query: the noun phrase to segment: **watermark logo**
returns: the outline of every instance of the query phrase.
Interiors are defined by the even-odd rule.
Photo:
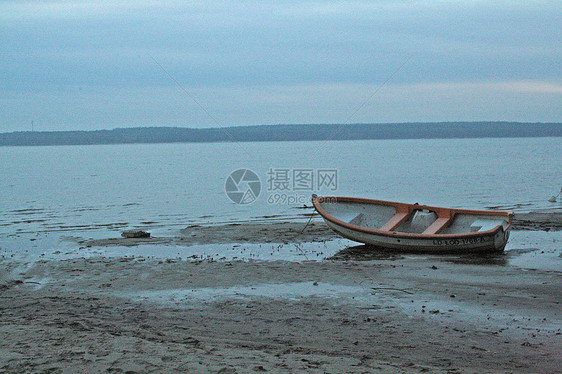
[[[237,204],[251,204],[258,198],[261,190],[261,182],[256,173],[248,169],[237,169],[229,175],[225,183],[225,191],[230,200]]]
[[[279,191],[304,191],[326,190],[336,191],[338,182],[337,177],[337,169],[299,169],[270,168],[267,174],[268,192]]]
[[[310,197],[313,192],[327,191],[332,192],[338,190],[338,170],[326,168],[317,169],[311,168],[269,168],[267,172],[266,179],[267,203],[271,205],[303,205],[310,201]],[[255,173],[248,169],[238,169],[230,174],[225,185],[225,190],[229,198],[234,202],[238,204],[249,204],[255,201],[259,196],[261,189],[260,179]]]

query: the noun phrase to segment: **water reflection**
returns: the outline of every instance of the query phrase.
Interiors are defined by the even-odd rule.
[[[406,255],[418,254],[425,259],[429,257],[436,260],[458,264],[462,264],[506,266],[511,255],[505,252],[485,253],[466,253],[468,254],[456,253],[423,254],[413,251],[412,252],[402,251],[398,252],[379,247],[368,245],[356,245],[344,249],[336,253],[327,260],[342,261],[348,261],[350,260],[357,261],[387,260],[391,261],[404,259]]]
[[[464,255],[460,254],[457,254],[453,256],[442,256],[440,260],[447,262],[464,265],[480,265],[491,266],[489,265],[498,266],[507,266],[509,263],[509,257],[511,256],[504,252],[498,252],[494,253],[474,254],[468,254]]]
[[[385,260],[399,260],[405,258],[401,253],[390,251],[386,249],[369,245],[355,245],[357,246],[348,247],[327,258],[328,260],[343,261],[351,260],[360,261]]]

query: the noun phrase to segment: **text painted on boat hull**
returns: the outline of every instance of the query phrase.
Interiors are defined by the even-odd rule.
[[[489,242],[493,241],[493,238],[489,237],[475,237],[473,238],[469,238],[447,239],[437,239],[433,240],[433,244],[439,246],[456,246],[473,244]]]

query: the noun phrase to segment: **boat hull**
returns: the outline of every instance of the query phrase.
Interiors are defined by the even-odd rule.
[[[512,216],[511,212],[455,209],[385,201],[344,197],[313,197],[313,205],[331,229],[342,236],[353,241],[382,249],[398,251],[432,253],[478,253],[503,251],[509,238]]]
[[[412,238],[403,236],[399,234],[395,235],[388,235],[367,233],[347,228],[325,219],[328,226],[334,231],[343,237],[353,241],[388,250],[407,252],[434,253],[441,253],[445,252],[454,253],[475,253],[498,252],[503,251],[509,238],[509,231],[505,231],[466,238],[462,237],[444,237]]]

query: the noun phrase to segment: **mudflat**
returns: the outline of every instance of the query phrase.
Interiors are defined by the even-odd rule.
[[[562,272],[549,270],[532,270],[511,266],[505,261],[506,254],[473,257],[453,256],[422,256],[386,253],[372,254],[360,245],[320,261],[274,261],[252,260],[236,261],[157,259],[138,257],[91,257],[26,261],[1,258],[0,284],[0,370],[9,373],[41,372],[58,373],[90,372],[299,373],[365,373],[378,372],[497,373],[562,372],[562,307]],[[175,238],[132,239],[131,245],[187,245],[238,242],[241,234],[250,241],[262,242],[264,237],[276,242],[294,241],[295,230],[304,228],[302,224],[260,222],[248,227],[232,226],[231,232],[220,226],[187,228]],[[311,222],[304,240],[313,243],[329,240],[333,234],[320,222]],[[123,245],[106,241],[80,240],[78,246]]]

